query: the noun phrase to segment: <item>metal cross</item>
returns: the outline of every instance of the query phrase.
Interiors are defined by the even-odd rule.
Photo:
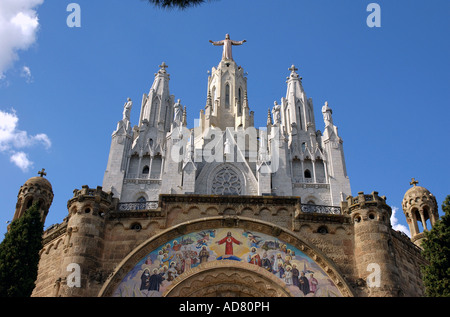
[[[410,181],[410,185],[412,185],[416,186],[419,182],[414,179],[416,178],[412,178],[411,183]]]
[[[45,170],[43,167],[42,170],[37,173],[42,177],[45,175],[46,177],[47,173],[46,175]]]

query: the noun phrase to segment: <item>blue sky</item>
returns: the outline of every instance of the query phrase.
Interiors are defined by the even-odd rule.
[[[67,215],[67,202],[76,188],[101,186],[108,158],[111,135],[122,115],[123,105],[129,96],[133,101],[132,124],[137,126],[142,94],[148,93],[159,65],[165,60],[171,77],[170,90],[188,109],[188,126],[192,127],[206,101],[207,71],[220,62],[221,48],[212,46],[207,40],[222,40],[227,32],[235,40],[247,39],[247,43],[233,49],[233,57],[248,73],[248,95],[250,107],[255,113],[255,126],[265,126],[268,108],[285,96],[287,70],[293,63],[298,67],[307,96],[313,98],[317,128],[323,130],[321,107],[327,100],[333,111],[333,119],[344,141],[345,157],[353,195],[378,191],[397,212],[398,223],[406,226],[400,204],[413,176],[436,196],[439,207],[450,192],[448,158],[450,83],[450,2],[446,0],[424,1],[304,0],[217,0],[186,11],[156,9],[142,0],[76,1],[54,0],[1,0],[0,9],[0,67],[0,164],[1,168],[0,189],[0,240],[6,231],[6,221],[12,219],[20,186],[44,167],[55,195],[45,226],[62,222]],[[65,22],[69,14],[65,9],[73,1],[81,7],[81,28],[69,28]],[[381,28],[367,27],[367,5],[372,2],[379,3],[381,10]]]

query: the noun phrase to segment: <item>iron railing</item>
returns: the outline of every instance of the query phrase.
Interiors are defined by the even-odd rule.
[[[145,202],[127,202],[118,204],[118,211],[135,211],[152,210],[156,210],[158,207],[158,201],[147,201]],[[305,213],[333,214],[337,215],[341,214],[341,207],[310,204],[301,204],[301,211]]]

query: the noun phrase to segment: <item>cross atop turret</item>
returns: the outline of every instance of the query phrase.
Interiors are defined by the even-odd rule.
[[[159,70],[164,73],[166,73],[166,68],[168,68],[168,65],[163,61],[161,65],[158,66],[162,69]]]
[[[302,77],[300,77],[298,73],[297,74],[298,68],[294,67],[296,66],[294,65],[287,69],[291,71],[290,76],[286,78],[288,82],[291,78],[296,79],[300,79],[300,81],[302,81]]]
[[[290,72],[294,72],[298,71],[298,68],[295,67],[295,65],[292,65],[288,70],[292,71]]]
[[[414,187],[418,185],[416,184],[420,183],[416,180],[414,179],[416,178],[412,178],[411,183],[410,181],[410,185],[413,185]]]
[[[41,176],[39,177],[42,177],[48,175],[45,173],[45,169],[43,167],[42,170],[37,173]]]

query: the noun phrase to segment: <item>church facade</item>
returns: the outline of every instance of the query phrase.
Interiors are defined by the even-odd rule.
[[[288,70],[286,95],[268,111],[266,127],[254,127],[254,114],[247,96],[247,79],[243,68],[234,61],[231,48],[246,41],[232,41],[228,34],[223,41],[209,42],[223,48],[222,60],[210,70],[205,103],[194,128],[187,128],[187,108],[169,92],[170,77],[167,64],[161,63],[149,92],[143,95],[138,123],[134,127],[129,120],[134,101],[128,99],[124,105],[122,117],[112,135],[110,151],[102,186],[77,188],[67,204],[68,214],[62,223],[50,227],[44,233],[37,280],[33,296],[94,297],[228,296],[241,297],[313,297],[422,296],[424,292],[419,266],[426,264],[420,253],[421,233],[416,223],[438,220],[436,201],[433,195],[416,183],[405,195],[404,210],[413,238],[391,229],[391,208],[377,192],[352,194],[345,164],[343,145],[328,102],[322,106],[323,131],[317,129],[313,101],[306,96],[297,68],[293,64]],[[19,217],[33,200],[42,200],[44,220],[53,198],[50,182],[41,175],[27,181],[20,189],[15,217]]]

